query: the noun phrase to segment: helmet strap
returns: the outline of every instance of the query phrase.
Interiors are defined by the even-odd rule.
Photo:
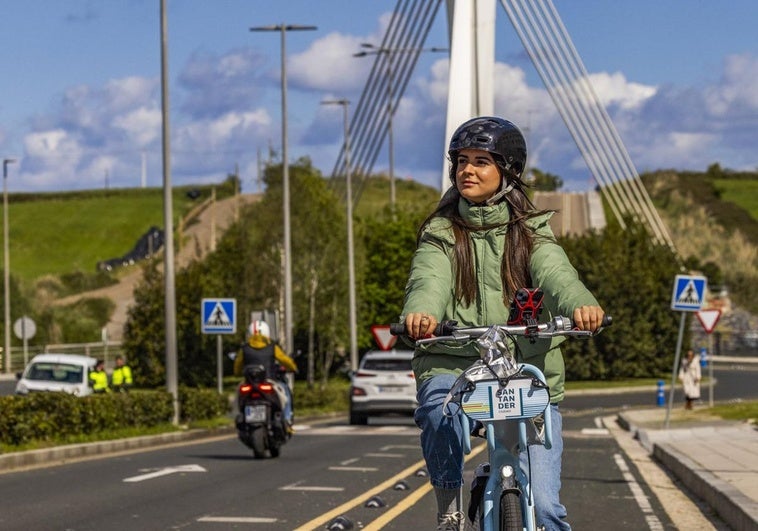
[[[508,186],[501,187],[500,191],[485,201],[485,203],[489,206],[493,205],[512,190],[515,186],[515,180],[510,180],[512,181],[506,185]],[[507,179],[503,176],[503,183],[504,185]]]

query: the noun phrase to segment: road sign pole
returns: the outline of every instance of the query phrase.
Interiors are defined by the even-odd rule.
[[[217,370],[218,390],[219,394],[223,393],[223,383],[222,348],[222,337],[219,333],[217,336]]]
[[[713,343],[712,334],[708,332],[707,336],[708,340],[709,374],[709,407],[713,408],[714,404],[714,390],[713,367],[714,362],[713,353]]]
[[[710,310],[699,310],[696,314],[707,335],[708,341],[707,353],[710,358],[709,369],[709,407],[713,407],[714,403],[713,392],[714,394],[713,365],[713,345],[712,334],[721,316],[721,311],[717,309],[712,309]]]
[[[685,324],[686,314],[684,311],[679,313],[681,313],[680,325],[677,342],[674,362],[672,372],[672,376],[670,394],[664,425],[664,429],[668,429],[669,425],[670,415],[674,399],[674,394],[680,357],[681,347],[683,339],[684,330]]]

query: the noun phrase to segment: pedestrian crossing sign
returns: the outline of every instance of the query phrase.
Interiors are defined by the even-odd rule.
[[[207,334],[232,334],[236,333],[236,299],[228,298],[219,299],[217,298],[202,299],[202,333]]]
[[[683,311],[697,311],[701,309],[704,303],[705,294],[707,283],[707,278],[700,276],[677,275],[675,279],[671,305],[672,310]]]

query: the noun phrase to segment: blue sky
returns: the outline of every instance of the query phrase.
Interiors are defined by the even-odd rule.
[[[256,0],[168,0],[169,67],[171,108],[172,182],[176,185],[219,181],[239,166],[244,191],[254,191],[260,152],[281,148],[279,33],[250,33],[248,27],[280,23],[317,25],[319,30],[287,34],[289,158],[308,156],[325,175],[330,174],[342,141],[342,110],[320,105],[321,100],[346,97],[356,104],[374,58],[353,58],[363,42],[379,43],[396,0],[292,0],[276,2]],[[141,186],[144,157],[147,186],[161,186],[160,57],[159,0],[29,0],[4,3],[0,42],[0,155],[19,160],[9,167],[9,191],[65,190]],[[758,169],[758,41],[755,37],[758,3],[752,0],[639,0],[622,2],[601,0],[553,1],[638,171],[666,168],[703,170],[714,161],[733,169]],[[563,177],[568,190],[585,190],[592,185],[587,168],[498,2],[496,40],[496,112],[528,130],[531,165]],[[446,54],[424,53],[395,119],[395,175],[439,187],[445,122],[447,67]],[[426,45],[447,47],[444,2]],[[380,154],[374,171],[387,171],[387,152]]]

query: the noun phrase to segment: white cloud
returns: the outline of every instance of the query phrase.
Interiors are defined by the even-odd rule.
[[[313,41],[310,47],[302,53],[288,56],[287,77],[294,85],[338,93],[360,89],[364,84],[374,60],[374,56],[361,58],[353,57],[353,53],[360,51],[360,43],[365,41],[360,37],[346,35],[334,32]]]
[[[162,122],[162,114],[160,109],[152,108],[140,107],[123,115],[114,117],[112,122],[114,127],[121,129],[132,139],[136,147],[144,147],[160,139]]]
[[[184,117],[191,120],[207,120],[229,112],[239,112],[250,107],[259,99],[262,92],[260,76],[266,75],[260,70],[265,58],[250,49],[235,49],[222,54],[196,52],[190,58],[179,74],[178,86],[181,90],[174,93],[175,102],[174,107],[183,111]]]
[[[617,105],[626,110],[632,110],[637,108],[648,99],[655,95],[657,87],[645,85],[628,81],[623,73],[617,72],[613,74],[603,73],[592,74],[588,76],[593,90],[600,100],[605,106]]]
[[[758,112],[758,92],[756,88],[758,84],[758,59],[749,54],[735,55],[727,57],[723,75],[719,84],[706,90],[705,95],[709,111],[715,115],[720,116],[727,115],[736,108],[744,112],[748,110],[753,113]]]
[[[67,189],[74,181],[77,166],[83,155],[83,150],[77,141],[63,129],[55,129],[27,134],[23,140],[25,154],[22,160],[22,179],[24,183],[34,188],[49,189]]]
[[[76,142],[70,136],[64,129],[56,129],[49,131],[44,131],[30,134],[25,137],[24,144],[27,155],[31,157],[37,157],[43,161],[60,156],[76,159],[81,153]]]
[[[182,149],[196,149],[202,152],[220,148],[230,142],[241,141],[247,143],[252,129],[255,132],[271,125],[271,118],[265,109],[259,109],[253,112],[233,113],[226,113],[214,119],[192,122],[180,128],[177,134],[177,145]]]
[[[250,146],[263,145],[271,125],[271,117],[264,108],[253,111],[237,113],[230,112],[213,119],[190,121],[176,128],[172,141],[173,161],[174,172],[185,180],[208,182],[210,180],[218,181],[224,173],[232,170],[235,163],[249,164],[249,160],[255,156],[254,148]]]
[[[650,142],[645,149],[645,155],[641,159],[647,167],[656,169],[673,168],[697,168],[704,169],[710,162],[707,155],[717,138],[712,134],[706,133],[693,133],[672,131],[655,137],[654,142]]]
[[[136,106],[142,106],[154,101],[157,91],[159,87],[157,79],[150,79],[142,77],[132,76],[108,81],[103,91],[96,93],[96,99],[101,100],[106,104],[111,112],[118,112],[131,109]]]
[[[366,42],[379,46],[393,15],[389,12],[380,16],[377,27],[373,33],[364,36],[348,35],[336,31],[315,39],[307,49],[301,53],[288,53],[287,66],[287,77],[296,86],[305,87],[340,94],[362,90],[377,56],[369,55],[362,57],[354,57],[355,53],[365,50],[361,45]]]

